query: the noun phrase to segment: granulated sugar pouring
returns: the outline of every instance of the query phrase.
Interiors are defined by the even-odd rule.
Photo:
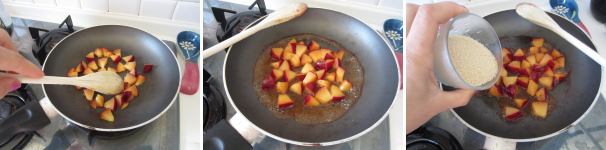
[[[476,87],[486,83],[492,80],[496,75],[498,71],[498,65],[496,60],[492,54],[485,46],[473,39],[465,36],[456,35],[448,36],[448,49],[450,57],[455,69],[460,76],[469,84]]]

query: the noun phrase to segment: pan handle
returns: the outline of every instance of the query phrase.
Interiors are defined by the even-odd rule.
[[[517,142],[506,141],[506,140],[498,138],[491,137],[487,136],[484,145],[484,149],[497,149],[508,150],[512,150],[516,149]]]
[[[229,122],[245,139],[250,143],[252,143],[255,138],[260,134],[260,132],[254,128],[252,124],[241,114],[240,113],[236,113],[229,121]]]

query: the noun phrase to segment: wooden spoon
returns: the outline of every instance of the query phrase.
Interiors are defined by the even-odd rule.
[[[68,85],[72,85],[84,87],[98,92],[110,95],[116,95],[121,93],[124,89],[124,83],[122,78],[116,73],[108,71],[99,72],[79,77],[66,77],[46,76],[37,79],[17,74],[0,73],[0,78],[5,77],[11,77],[17,79],[22,83],[39,84],[51,84]]]
[[[580,50],[603,67],[606,66],[606,60],[602,57],[595,51],[564,30],[550,17],[541,9],[535,5],[530,3],[521,3],[516,6],[516,11],[518,15],[529,21],[538,25],[546,28],[556,33],[578,48]]]
[[[293,19],[300,16],[305,13],[307,9],[307,5],[304,3],[296,3],[281,8],[268,15],[265,19],[256,25],[241,32],[241,33],[237,34],[226,40],[203,51],[203,59],[204,59],[232,45],[253,34],[263,29],[285,22]]]

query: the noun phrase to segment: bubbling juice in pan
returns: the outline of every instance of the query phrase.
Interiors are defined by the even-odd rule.
[[[259,102],[263,104],[268,110],[272,112],[274,116],[280,119],[293,119],[305,125],[312,125],[324,123],[330,123],[337,120],[347,112],[351,108],[352,108],[361,95],[364,81],[364,70],[361,64],[353,53],[349,52],[345,47],[334,41],[314,34],[297,34],[285,37],[271,44],[264,48],[255,65],[253,79],[253,88],[257,94]],[[280,93],[275,89],[265,91],[261,89],[263,78],[269,76],[272,69],[271,63],[279,61],[271,58],[271,48],[282,47],[286,47],[286,44],[294,38],[297,42],[302,41],[307,45],[312,40],[318,43],[321,48],[328,48],[334,51],[345,50],[341,67],[346,70],[343,78],[348,80],[352,83],[353,87],[350,91],[344,92],[345,97],[341,102],[335,103],[332,102],[315,107],[304,106],[304,98],[308,93],[304,92],[300,95],[292,91],[288,90],[287,95],[291,98],[294,103],[293,107],[283,110],[278,108],[277,103],[277,98]],[[302,67],[293,67],[293,71],[300,74]],[[294,83],[299,82],[299,79],[295,79],[289,82],[289,87]],[[334,72],[335,68],[326,72]]]

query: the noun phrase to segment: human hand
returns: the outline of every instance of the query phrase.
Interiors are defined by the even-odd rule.
[[[453,108],[466,105],[469,101],[474,92],[473,90],[459,90],[447,92],[440,89],[437,81],[434,76],[433,65],[434,54],[433,49],[439,28],[439,25],[445,23],[460,14],[469,12],[469,10],[454,2],[440,2],[442,3],[428,4],[420,6],[412,4],[407,4],[406,54],[406,93],[406,130],[407,134],[416,129],[434,116],[443,111]]]
[[[40,78],[44,76],[44,73],[35,65],[26,59],[20,54],[19,54],[17,49],[8,33],[4,30],[0,30],[0,70],[9,72],[10,73],[15,73],[25,75],[34,78]],[[13,91],[20,87],[21,83],[17,79],[8,77],[3,77],[5,78],[0,78],[0,98],[3,98],[8,92]]]

